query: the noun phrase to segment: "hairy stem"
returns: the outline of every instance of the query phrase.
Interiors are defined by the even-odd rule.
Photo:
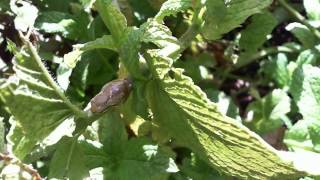
[[[37,52],[35,47],[26,39],[20,31],[19,34],[23,42],[28,49],[31,53],[31,55],[36,62],[40,68],[43,74],[48,81],[49,85],[53,88],[56,93],[63,101],[75,114],[76,115],[80,117],[86,117],[87,115],[84,111],[80,110],[77,106],[73,105],[70,101],[64,94],[64,93],[61,89],[56,83],[51,76],[42,62],[40,57]]]

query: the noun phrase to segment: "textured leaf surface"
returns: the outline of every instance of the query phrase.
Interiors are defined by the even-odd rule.
[[[191,79],[183,75],[181,70],[172,68],[172,59],[161,57],[157,55],[157,50],[150,50],[149,55],[148,62],[155,80],[149,83],[148,96],[155,122],[167,133],[179,142],[193,150],[199,157],[207,162],[213,167],[229,175],[245,178],[253,179],[290,178],[302,175],[290,165],[284,162],[278,157],[274,149],[269,146],[259,137],[240,124],[229,118],[222,115],[218,111],[214,104],[208,100],[200,88],[194,85]]]
[[[250,16],[261,11],[263,9],[270,5],[272,1],[270,0],[232,0],[228,1],[218,0],[207,0],[206,3],[207,12],[205,16],[205,23],[202,32],[206,38],[211,40],[220,38],[223,34],[228,32],[237,27],[242,23]]]
[[[299,67],[294,71],[290,91],[293,96],[293,98],[297,104],[300,112],[305,120],[320,120],[320,110],[319,112],[320,106],[320,69],[316,67],[314,67],[310,65],[302,65],[304,66]]]
[[[14,63],[14,67],[16,75],[11,77],[7,82],[0,87],[0,97],[3,102],[9,109],[14,118],[17,122],[15,124],[15,129],[12,129],[12,133],[10,138],[14,145],[13,149],[16,156],[23,158],[39,140],[40,141],[48,135],[65,119],[71,114],[71,110],[57,94],[49,84],[48,81],[33,58],[30,56],[30,52],[21,50],[21,52],[14,50],[16,60]]]

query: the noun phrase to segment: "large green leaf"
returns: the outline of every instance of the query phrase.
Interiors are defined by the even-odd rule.
[[[293,74],[293,77],[290,89],[290,91],[293,96],[293,98],[297,104],[300,112],[305,120],[320,120],[320,110],[319,112],[320,106],[320,68],[309,65],[302,65],[295,70]]]
[[[0,97],[2,102],[7,106],[15,121],[14,125],[11,129],[11,136],[9,136],[13,144],[13,151],[17,157],[22,158],[29,152],[36,143],[42,140],[47,136],[64,120],[71,115],[76,108],[62,95],[61,89],[59,90],[56,84],[53,86],[53,79],[49,80],[34,58],[30,49],[22,49],[19,51],[11,44],[10,48],[11,48],[15,55],[16,59],[14,62],[15,75],[9,78],[7,82],[0,87]],[[46,72],[48,76],[50,74]]]
[[[54,178],[62,179],[66,177],[71,180],[76,180],[83,179],[89,175],[89,169],[86,167],[85,162],[85,155],[82,148],[77,141],[77,138],[65,137],[63,137],[60,141],[57,146],[57,150],[55,152],[51,160],[50,164],[49,179]]]
[[[148,53],[148,63],[154,78],[148,85],[148,97],[155,123],[160,127],[163,132],[168,134],[180,143],[194,151],[199,157],[208,163],[212,167],[229,175],[250,179],[269,179],[273,178],[281,179],[298,177],[304,174],[294,169],[292,165],[286,163],[278,157],[276,151],[269,146],[258,136],[239,123],[234,120],[222,115],[214,104],[210,102],[200,88],[194,85],[191,79],[181,74],[182,70],[171,67],[173,60],[169,58],[157,55],[158,50],[150,50]]]
[[[205,38],[212,40],[220,38],[223,34],[228,32],[237,27],[242,23],[250,16],[261,11],[263,9],[270,5],[272,1],[270,0],[232,0],[228,1],[218,0],[207,0],[205,4],[207,11],[205,17],[205,23],[202,32]]]
[[[99,132],[99,136],[100,140],[103,144],[104,156],[104,160],[103,165],[106,179],[136,180],[146,180],[151,179],[160,175],[168,175],[168,173],[177,172],[177,168],[172,158],[174,156],[170,150],[155,144],[150,139],[144,138],[136,138],[128,140],[123,120],[117,112],[114,109],[109,111],[109,113],[100,119]]]

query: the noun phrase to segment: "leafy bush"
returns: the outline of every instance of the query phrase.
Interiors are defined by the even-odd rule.
[[[1,41],[0,58],[0,110],[1,122],[0,157],[5,163],[1,164],[1,174],[3,178],[24,178],[29,179],[54,178],[83,179],[88,177],[98,179],[197,179],[228,179],[232,177],[243,179],[316,179],[320,174],[320,169],[316,164],[320,162],[320,110],[320,30],[320,2],[316,0],[306,0],[296,3],[289,3],[284,0],[273,1],[269,0],[148,0],[144,1],[132,0],[32,0],[2,0],[0,4]]]

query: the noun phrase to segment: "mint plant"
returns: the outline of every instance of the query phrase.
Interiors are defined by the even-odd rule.
[[[320,169],[313,164],[320,162],[319,149],[319,67],[320,11],[315,7],[320,7],[319,0],[307,0],[295,6],[283,0],[274,3],[270,0],[171,0],[163,1],[111,0],[23,1],[9,0],[0,3],[0,22],[3,26],[1,44],[5,45],[7,57],[1,54],[0,100],[1,132],[0,144],[2,165],[1,174],[3,178],[47,179],[83,179],[87,178],[102,179],[227,179],[233,177],[241,179],[317,179],[320,174]],[[285,134],[276,143],[283,145],[281,150],[269,141],[267,135],[275,135],[278,130]],[[277,42],[283,31],[292,33],[281,42]],[[305,9],[305,16],[296,10],[296,6]],[[15,167],[20,167],[12,174],[8,171]],[[231,83],[235,88],[225,88]],[[240,99],[245,94],[246,102]],[[280,28],[281,34],[276,34]]]

